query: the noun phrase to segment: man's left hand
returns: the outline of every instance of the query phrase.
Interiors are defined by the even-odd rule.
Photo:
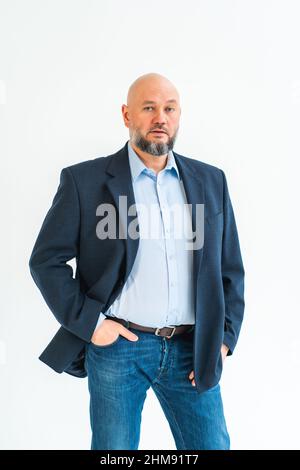
[[[224,365],[224,363],[225,359],[229,349],[225,344],[222,344],[221,351],[222,359]],[[193,369],[189,375],[189,378],[193,386],[197,385],[195,383],[194,376],[194,372]]]

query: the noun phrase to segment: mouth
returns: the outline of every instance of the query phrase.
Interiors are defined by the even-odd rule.
[[[166,132],[158,130],[154,130],[156,131],[152,131],[150,132],[157,135],[161,135],[166,134]]]

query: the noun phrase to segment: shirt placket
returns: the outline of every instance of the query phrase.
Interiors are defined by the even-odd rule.
[[[174,230],[171,221],[169,206],[166,190],[166,182],[164,185],[163,181],[167,176],[165,171],[163,171],[158,174],[156,183],[158,199],[164,232],[164,238],[168,276],[168,310],[166,320],[166,326],[172,326],[178,315],[178,298],[177,300],[178,292],[178,277],[176,255],[176,245],[174,237]]]

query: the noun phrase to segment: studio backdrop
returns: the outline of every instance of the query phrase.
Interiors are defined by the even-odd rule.
[[[174,150],[180,154],[216,166],[225,172],[234,209],[245,270],[245,315],[239,340],[233,355],[226,358],[221,382],[223,399],[232,449],[299,449],[300,343],[299,298],[299,130],[300,104],[299,21],[300,7],[297,1],[258,0],[251,1],[203,0],[173,1],[61,0],[0,0],[0,84],[1,230],[0,407],[0,449],[88,449],[90,445],[87,380],[56,373],[37,358],[60,327],[31,279],[28,263],[35,239],[57,189],[62,168],[90,159],[111,154],[123,147],[128,139],[128,129],[124,126],[121,111],[129,85],[140,75],[151,72],[163,74],[175,84],[181,96],[182,113],[179,132]],[[176,449],[166,420],[154,394],[149,390],[143,413],[140,449]]]

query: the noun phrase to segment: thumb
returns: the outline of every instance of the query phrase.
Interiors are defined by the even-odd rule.
[[[120,334],[126,338],[131,341],[136,341],[138,340],[138,336],[122,325],[121,324]]]

